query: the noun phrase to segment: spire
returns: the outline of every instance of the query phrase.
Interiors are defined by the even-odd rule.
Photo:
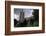
[[[24,15],[23,8],[21,13],[20,11],[20,17],[19,21],[22,23],[24,20]]]

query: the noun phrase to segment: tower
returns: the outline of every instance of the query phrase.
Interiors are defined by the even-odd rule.
[[[23,8],[21,13],[20,11],[20,15],[19,22],[22,23],[23,23],[24,19],[24,15]]]

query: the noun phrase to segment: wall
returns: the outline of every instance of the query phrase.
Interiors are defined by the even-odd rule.
[[[0,0],[0,36],[3,36],[5,34],[5,0]],[[46,29],[45,29],[45,33],[40,33],[41,34],[7,35],[7,36],[46,36]],[[27,2],[28,1],[28,2],[40,2],[40,3],[43,3],[44,2],[45,3],[45,15],[46,15],[46,0],[12,0],[12,1],[26,1]],[[46,22],[46,19],[45,19]],[[45,26],[46,26],[46,23]],[[45,17],[46,18],[46,16]],[[45,28],[46,28],[46,27]]]

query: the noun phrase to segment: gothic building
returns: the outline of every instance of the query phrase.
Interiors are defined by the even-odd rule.
[[[19,22],[22,23],[23,23],[24,19],[24,15],[23,8],[21,13],[20,11],[20,15]]]

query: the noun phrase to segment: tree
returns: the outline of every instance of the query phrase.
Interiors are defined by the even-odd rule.
[[[31,14],[33,14],[36,21],[40,20],[39,19],[39,10],[38,9],[34,9],[34,12]]]

